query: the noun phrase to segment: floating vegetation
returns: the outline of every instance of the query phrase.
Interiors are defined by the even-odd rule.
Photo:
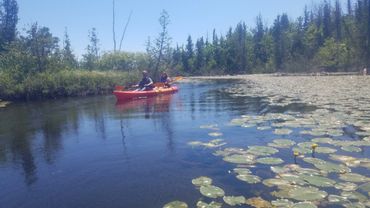
[[[363,150],[361,148],[353,146],[344,146],[340,148],[343,150],[349,152],[360,152]]]
[[[246,204],[247,204],[256,208],[268,208],[272,207],[271,203],[265,200],[260,197],[252,197],[254,198],[250,198],[246,200]]]
[[[211,185],[212,183],[212,179],[204,176],[200,176],[202,177],[199,177],[195,179],[192,180],[192,184],[196,186],[204,186]]]
[[[220,130],[219,129],[217,124],[210,124],[208,125],[201,125],[200,128],[203,129],[208,129],[216,131]]]
[[[324,191],[319,190],[318,188],[312,187],[300,187],[298,186],[288,190],[288,198],[294,199],[300,201],[315,201],[323,199],[327,196],[327,193]]]
[[[287,129],[281,128],[283,129],[276,129],[274,130],[274,134],[281,135],[288,135],[292,133],[293,131],[291,129]]]
[[[254,155],[261,156],[267,156],[272,155],[280,151],[276,149],[271,147],[263,146],[249,146],[247,152]]]
[[[195,147],[198,146],[202,146],[208,148],[213,148],[220,147],[226,145],[226,144],[223,139],[215,139],[208,142],[206,142],[194,141],[188,142],[188,145]]]
[[[339,164],[337,164],[329,162],[324,162],[326,163],[320,163],[314,164],[315,167],[319,169],[327,172],[330,173],[334,172],[335,173],[346,173],[352,171],[349,168],[343,165]]]
[[[352,86],[358,86],[359,80],[346,79],[345,85],[341,82],[344,78],[316,78],[299,77],[294,79],[265,77],[259,78],[252,77],[248,84],[253,86],[244,89],[242,85],[229,90],[239,96],[247,95],[253,97],[262,97],[262,102],[269,104],[257,115],[244,115],[231,120],[231,124],[237,126],[256,129],[262,131],[267,130],[276,135],[285,135],[278,139],[256,137],[263,142],[254,146],[219,149],[212,154],[222,156],[224,161],[235,164],[236,168],[227,172],[235,174],[237,179],[250,184],[262,183],[272,191],[271,196],[276,198],[270,202],[258,197],[245,200],[244,196],[223,196],[224,202],[231,206],[241,205],[245,203],[254,207],[269,207],[308,208],[337,206],[346,207],[370,207],[370,177],[363,172],[364,168],[370,169],[370,160],[367,149],[370,145],[370,90],[359,90]],[[203,183],[200,176],[199,182],[194,182],[203,189],[203,195],[207,196],[205,189],[212,187],[212,181]],[[220,136],[218,126],[213,124],[200,127],[216,131],[209,134],[211,136]],[[309,111],[298,111],[288,107],[294,104],[311,106]],[[210,142],[205,143],[201,142],[194,143],[199,146],[210,147],[225,143],[224,141]],[[277,106],[289,109],[283,113],[274,113]],[[212,207],[208,203],[198,202],[197,207]],[[298,138],[290,134],[299,131],[302,137]],[[267,167],[260,164],[271,165],[283,165],[270,167],[270,171],[266,171]],[[219,195],[210,198],[222,197],[224,193],[220,191]],[[369,86],[368,82],[360,81],[362,85]],[[264,190],[256,190],[257,197]],[[343,155],[346,152],[352,156]],[[261,186],[256,184],[252,188]],[[277,154],[280,150],[282,154]]]
[[[206,185],[208,186],[201,186],[200,189],[200,193],[204,196],[211,198],[215,198],[222,197],[225,195],[225,192],[220,188],[216,186],[210,185]]]
[[[212,132],[207,134],[210,136],[213,137],[219,137],[223,135],[221,132]]]
[[[231,206],[241,205],[246,203],[246,200],[244,196],[224,196],[223,199],[225,203]]]
[[[268,146],[278,148],[288,148],[296,144],[294,141],[287,139],[277,139],[273,140],[273,143],[269,143]]]
[[[255,175],[248,174],[246,175],[239,175],[235,176],[238,177],[236,178],[242,181],[246,182],[250,184],[255,184],[261,182],[261,178],[260,177]]]
[[[337,183],[335,186],[335,188],[343,191],[354,191],[359,187],[355,184],[350,182],[344,182],[342,183]]]
[[[220,208],[222,207],[222,203],[220,203],[212,201],[212,202],[208,204],[202,201],[198,201],[196,205],[197,205],[197,208]]]
[[[332,187],[337,182],[331,179],[320,176],[310,175],[301,175],[301,178],[306,181],[310,184],[319,187]]]
[[[280,164],[284,162],[283,160],[279,158],[270,157],[266,157],[264,158],[259,158],[256,160],[258,163],[270,165],[275,165]]]
[[[341,174],[339,177],[339,179],[343,180],[343,181],[359,183],[360,182],[365,182],[370,181],[370,178],[367,177],[356,173],[347,173],[345,174]]]
[[[167,203],[167,204],[162,207],[164,208],[188,208],[188,206],[185,202],[179,201],[172,201],[174,202]]]
[[[4,108],[11,103],[9,102],[0,100],[0,108]]]
[[[250,154],[244,154],[242,155],[236,154],[228,156],[227,156],[223,158],[224,161],[237,164],[254,164],[255,162],[255,156]]]
[[[332,148],[326,147],[317,147],[315,150],[316,153],[320,153],[329,154],[334,153],[338,150]]]

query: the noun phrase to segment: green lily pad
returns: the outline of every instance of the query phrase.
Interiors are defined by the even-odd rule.
[[[253,184],[261,182],[261,181],[260,177],[253,175],[238,175],[235,177],[240,180],[246,182],[250,184]]]
[[[293,131],[291,129],[287,129],[281,128],[283,129],[276,129],[274,130],[274,134],[281,135],[288,135],[292,133]]]
[[[276,149],[271,147],[263,146],[249,146],[247,152],[254,155],[261,156],[268,156],[276,153],[280,151]]]
[[[298,202],[300,203],[296,203],[292,206],[290,207],[293,208],[316,208],[318,207],[314,204],[310,202]]]
[[[255,156],[253,155],[248,154],[247,156],[246,154],[244,155],[235,154],[233,155],[227,156],[223,158],[224,161],[237,164],[254,164],[255,162]]]
[[[231,206],[233,206],[245,204],[246,200],[244,196],[224,196],[223,199],[225,203]]]
[[[340,173],[346,173],[350,172],[350,169],[347,167],[343,165],[339,164],[337,164],[329,162],[324,162],[326,163],[322,163],[314,164],[315,167],[321,170],[331,173],[331,172]]]
[[[355,184],[350,182],[341,182],[343,183],[339,183],[335,184],[335,188],[343,191],[354,191],[359,187]]]
[[[214,137],[218,137],[224,135],[220,132],[212,132],[208,134],[209,136]]]
[[[289,198],[294,199],[300,201],[313,201],[320,200],[326,197],[327,195],[328,194],[324,191],[319,190],[318,188],[312,187],[296,187],[294,188],[289,190],[288,192]]]
[[[329,144],[333,142],[333,139],[326,137],[323,137],[319,138],[315,138],[311,140],[312,142],[317,143],[324,143]]]
[[[202,177],[199,177],[195,179],[192,180],[192,184],[196,186],[204,186],[211,185],[212,183],[212,179],[204,176],[200,176]]]
[[[247,204],[256,208],[270,208],[272,207],[271,203],[265,200],[260,197],[252,197],[254,198],[250,198],[246,200],[246,204]]]
[[[328,197],[328,201],[331,203],[335,203],[342,204],[346,202],[349,202],[349,200],[345,197],[337,195],[329,195]]]
[[[303,155],[307,154],[312,153],[312,149],[307,148],[295,147],[291,150],[293,150],[293,152],[297,152]]]
[[[200,189],[200,193],[204,196],[211,198],[215,198],[222,197],[225,195],[225,192],[220,188],[216,186],[210,185],[206,186],[201,186]]]
[[[252,173],[249,169],[245,168],[234,168],[233,171],[238,174],[241,175],[248,175]]]
[[[263,184],[269,187],[278,186],[278,187],[281,186],[285,186],[290,185],[290,182],[286,180],[277,178],[270,178],[272,179],[267,179],[263,180]]]
[[[270,165],[275,165],[280,164],[284,162],[283,160],[279,158],[270,157],[266,157],[264,158],[259,158],[256,160],[258,163]]]
[[[346,208],[366,208],[366,205],[362,204],[364,203],[358,202],[355,202],[351,203],[346,203],[342,205]]]
[[[360,189],[366,192],[370,192],[370,182],[363,184],[359,186]]]
[[[369,178],[365,176],[359,174],[353,173],[347,173],[345,174],[341,174],[339,177],[339,179],[350,182],[365,182],[369,181]]]
[[[327,162],[323,160],[318,158],[308,157],[307,158],[303,158],[304,161],[306,162],[314,165],[315,164],[324,164]]]
[[[257,128],[257,129],[262,131],[271,129],[271,127],[269,126],[260,126],[258,127]]]
[[[367,201],[367,196],[364,195],[358,192],[343,192],[342,191],[341,196],[348,198],[347,199],[353,200],[357,200],[361,202]]]
[[[344,146],[340,148],[343,150],[349,152],[360,152],[363,150],[361,148],[353,146]]]
[[[220,203],[212,201],[212,202],[208,204],[202,201],[198,201],[196,205],[197,205],[197,208],[220,208],[222,207],[222,203]]]
[[[280,177],[285,180],[291,183],[291,184],[300,185],[306,185],[307,183],[303,178],[297,175],[286,173],[282,174],[280,174]]]
[[[271,202],[274,207],[281,208],[288,208],[292,207],[294,203],[290,201],[287,199],[279,199],[275,200]]]
[[[167,204],[162,207],[164,208],[188,208],[188,206],[185,202],[179,201],[172,201],[174,202],[167,203]]]
[[[291,140],[285,139],[277,139],[273,140],[273,143],[269,143],[268,146],[279,148],[288,148],[296,144],[295,143],[295,142]]]
[[[327,178],[319,176],[311,175],[301,175],[302,179],[303,179],[312,185],[319,187],[333,187],[336,182],[334,180]]]
[[[336,152],[337,150],[332,148],[326,147],[317,147],[315,150],[316,153],[330,154]]]

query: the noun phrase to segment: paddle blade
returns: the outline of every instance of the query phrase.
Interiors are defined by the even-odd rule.
[[[181,76],[177,76],[179,77],[176,77],[172,80],[173,82],[182,80],[184,78]]]
[[[123,91],[124,90],[124,86],[115,86],[115,90],[118,91]]]

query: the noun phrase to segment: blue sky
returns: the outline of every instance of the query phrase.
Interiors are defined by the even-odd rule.
[[[194,40],[202,36],[211,35],[214,27],[219,34],[224,34],[230,26],[234,27],[238,22],[242,21],[246,22],[248,27],[254,27],[256,16],[261,13],[265,22],[270,26],[277,14],[285,12],[294,19],[303,13],[304,4],[310,6],[314,3],[321,2],[321,0],[145,0],[116,0],[116,34],[120,37],[125,23],[131,10],[133,11],[132,18],[127,30],[123,45],[123,50],[128,51],[145,51],[145,43],[149,36],[155,38],[161,29],[158,20],[160,13],[164,8],[169,13],[170,17],[169,33],[172,38],[173,46],[177,43],[181,44],[185,43],[188,35],[192,36]],[[20,20],[18,26],[21,32],[23,28],[29,28],[29,25],[35,22],[42,26],[49,27],[54,36],[62,38],[65,29],[67,27],[74,51],[78,55],[83,54],[88,43],[88,32],[93,26],[97,29],[101,50],[106,51],[113,49],[112,28],[112,0],[18,0],[19,8],[19,16]]]

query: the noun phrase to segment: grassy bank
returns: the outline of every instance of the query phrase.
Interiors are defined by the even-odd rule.
[[[137,74],[132,73],[111,71],[106,72],[96,71],[72,70],[62,70],[55,72],[45,72],[28,75],[24,77],[21,77],[14,73],[6,72],[0,72],[0,99],[7,100],[25,100],[34,99],[51,98],[71,96],[81,96],[103,94],[110,93],[114,89],[115,85],[125,85],[137,81]]]

